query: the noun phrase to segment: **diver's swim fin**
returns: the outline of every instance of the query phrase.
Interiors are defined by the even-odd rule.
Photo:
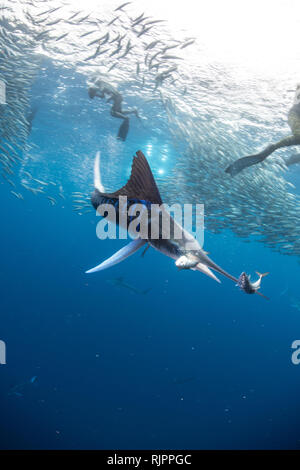
[[[139,238],[132,241],[127,245],[118,251],[113,255],[109,258],[97,266],[85,272],[88,273],[92,273],[104,270],[117,264],[121,262],[133,254],[141,247],[146,243],[146,240]]]
[[[129,118],[125,118],[119,129],[118,135],[117,138],[123,141],[125,141],[129,130]]]
[[[264,157],[261,157],[261,155],[253,155],[249,156],[243,157],[237,160],[232,164],[226,168],[225,172],[228,173],[232,176],[234,176],[241,172],[244,169],[250,166],[260,163],[264,160]]]

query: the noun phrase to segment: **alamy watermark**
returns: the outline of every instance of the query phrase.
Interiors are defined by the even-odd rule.
[[[300,363],[300,340],[296,340],[292,342],[291,348],[294,350],[291,357],[291,360],[294,365],[299,365]]]
[[[121,196],[112,203],[109,202],[101,204],[97,207],[97,214],[103,218],[97,225],[96,233],[98,238],[102,240],[107,238],[116,239],[138,238],[156,240],[160,239],[171,240],[183,240],[186,249],[195,250],[204,245],[204,204],[174,204],[170,206],[166,204],[153,204],[146,201],[141,201],[133,202],[125,196]],[[117,225],[121,228],[117,232]],[[196,239],[199,244],[194,244]]]
[[[4,341],[0,340],[0,365],[2,365],[6,364],[6,343]]]
[[[0,80],[0,105],[6,104],[6,86],[4,81]]]

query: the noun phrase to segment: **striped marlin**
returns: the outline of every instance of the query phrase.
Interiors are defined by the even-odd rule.
[[[119,263],[133,254],[143,246],[152,247],[167,256],[175,260],[175,265],[180,269],[189,269],[199,271],[205,274],[220,283],[213,271],[223,275],[238,284],[238,279],[228,273],[208,257],[206,252],[202,249],[198,241],[186,230],[181,226],[168,214],[171,227],[169,239],[162,237],[160,221],[161,217],[154,217],[155,221],[158,225],[159,237],[151,238],[151,227],[154,223],[152,210],[149,224],[149,228],[146,236],[137,238],[111,256],[100,264],[85,273],[92,273],[101,271]],[[137,151],[133,159],[130,178],[126,184],[122,188],[115,192],[111,193],[106,193],[101,181],[100,166],[100,152],[97,152],[94,165],[94,191],[91,197],[92,206],[97,210],[102,204],[112,204],[117,212],[116,223],[121,226],[121,215],[119,211],[120,204],[119,203],[121,196],[126,196],[127,204],[127,214],[130,213],[130,208],[140,203],[150,217],[150,211],[152,206],[159,207],[158,212],[165,215],[163,204],[158,188],[149,165],[144,155],[141,151]],[[127,230],[132,217],[127,215],[125,226]]]

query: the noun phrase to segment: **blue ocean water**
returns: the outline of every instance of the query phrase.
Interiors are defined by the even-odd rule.
[[[119,122],[109,116],[109,107],[98,101],[88,102],[85,79],[79,74],[58,70],[46,61],[32,89],[32,101],[38,108],[31,135],[37,155],[41,148],[45,155],[34,176],[63,184],[64,198],[52,207],[46,197],[36,197],[27,192],[23,202],[13,197],[4,179],[0,185],[2,206],[1,243],[1,314],[0,337],[7,345],[7,364],[0,366],[1,449],[46,449],[282,449],[299,447],[300,435],[298,427],[300,369],[291,362],[291,343],[300,337],[298,292],[299,266],[297,258],[276,254],[257,242],[245,243],[228,231],[217,234],[205,233],[205,248],[219,265],[237,275],[243,270],[254,273],[257,269],[271,273],[263,282],[262,291],[270,297],[270,302],[255,296],[247,296],[225,278],[220,285],[200,273],[176,270],[173,261],[150,249],[143,258],[139,253],[110,270],[92,275],[85,274],[85,270],[94,266],[125,244],[119,240],[99,240],[96,236],[97,217],[93,212],[79,216],[73,209],[71,194],[75,190],[91,192],[93,160],[97,149],[102,151],[109,185],[109,171],[113,165],[113,183],[124,184],[129,174],[132,155],[139,149],[144,151],[158,180],[175,166],[177,152],[163,122],[152,133],[138,121],[131,117],[129,135],[125,143],[115,142]],[[114,280],[120,277],[137,291],[150,290],[145,294],[115,285]],[[61,149],[72,146],[77,157],[67,162]],[[149,104],[141,110],[152,121],[157,119]],[[62,101],[53,98],[63,80]],[[141,103],[128,96],[127,105],[141,107]],[[64,175],[66,167],[71,174],[69,182]],[[163,152],[168,157],[164,165],[160,159]],[[86,175],[90,180],[90,187],[86,187]]]

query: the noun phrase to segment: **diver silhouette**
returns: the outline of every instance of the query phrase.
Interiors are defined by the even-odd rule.
[[[88,96],[92,99],[96,96],[104,99],[108,95],[106,102],[112,102],[111,115],[116,118],[123,119],[123,122],[120,127],[118,133],[117,138],[125,142],[129,129],[129,114],[135,114],[135,116],[139,118],[138,111],[135,109],[122,110],[122,104],[123,98],[119,91],[109,84],[100,79],[96,81],[93,85],[88,88]]]
[[[244,157],[237,160],[232,164],[226,168],[225,172],[230,174],[231,176],[235,176],[244,169],[248,167],[259,163],[263,161],[271,154],[276,150],[280,148],[292,146],[296,145],[300,145],[300,84],[297,84],[296,92],[293,105],[289,111],[288,116],[288,123],[290,128],[293,134],[281,140],[274,144],[271,144],[268,146],[261,152],[257,154]]]

